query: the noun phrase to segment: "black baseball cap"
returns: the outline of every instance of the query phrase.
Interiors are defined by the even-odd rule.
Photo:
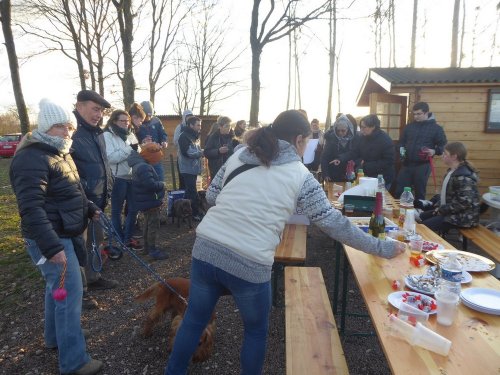
[[[77,95],[77,102],[90,101],[94,102],[100,105],[105,108],[110,108],[111,104],[107,101],[99,94],[96,92],[92,90],[81,90]]]

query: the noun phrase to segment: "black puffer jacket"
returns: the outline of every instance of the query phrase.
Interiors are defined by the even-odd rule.
[[[88,201],[81,185],[76,166],[70,154],[62,155],[53,147],[35,140],[27,135],[21,143],[11,164],[9,173],[11,184],[17,200],[21,221],[21,228],[23,237],[34,240],[45,257],[49,259],[57,253],[65,249],[58,238],[72,238],[81,234],[87,226],[88,219],[93,216],[97,208],[92,202]],[[77,254],[80,260],[81,254]]]
[[[127,160],[129,165],[132,169],[133,182],[132,185],[135,199],[134,206],[138,211],[144,211],[161,206],[164,196],[165,190],[165,186],[158,176],[152,165],[148,164],[136,151],[132,151]]]
[[[77,129],[73,135],[72,157],[77,167],[80,178],[86,194],[89,200],[93,201],[100,209],[104,210],[112,190],[113,178],[111,170],[107,159],[105,143],[102,128],[92,126],[85,122],[78,112],[74,111],[78,124]]]
[[[342,146],[339,140],[336,136],[333,127],[324,134],[324,146],[321,157],[321,169],[324,177],[329,177],[332,181],[339,182],[346,181],[346,162],[342,162],[337,166],[333,164],[329,163],[338,158],[342,154],[348,152],[352,148],[354,140],[359,136],[355,135],[351,140],[347,142],[345,146]]]
[[[370,135],[358,137],[353,145],[352,150],[340,157],[341,161],[345,162],[349,160],[354,160],[358,168],[362,168],[365,176],[370,177],[376,177],[380,174],[382,174],[386,183],[389,184],[393,182],[395,174],[395,148],[392,140],[387,133],[380,129],[374,129]],[[361,165],[361,160],[364,163]]]
[[[221,167],[233,153],[233,142],[234,134],[232,131],[228,134],[221,134],[219,129],[217,130],[208,137],[204,149],[204,155],[208,160],[208,162],[211,179],[213,179]],[[219,148],[227,144],[228,152],[224,154],[219,154]]]

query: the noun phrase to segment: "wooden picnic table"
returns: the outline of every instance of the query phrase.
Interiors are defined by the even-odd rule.
[[[409,263],[409,252],[390,260],[379,258],[345,246],[345,252],[360,290],[366,303],[367,308],[390,367],[394,374],[466,374],[470,373],[497,374],[500,370],[500,317],[479,312],[460,304],[457,316],[452,326],[448,327],[437,324],[435,314],[430,317],[427,326],[439,334],[451,340],[452,344],[449,355],[445,357],[418,347],[413,347],[404,341],[391,335],[388,329],[388,313],[397,310],[388,303],[387,296],[394,291],[391,286],[393,280],[399,280],[404,286],[403,277],[408,274],[423,274],[426,267],[416,268]],[[463,285],[463,288],[480,287],[500,290],[500,281],[487,272],[472,273],[473,279],[471,283]],[[417,231],[427,240],[439,243],[449,250],[452,246],[423,225],[417,225]]]

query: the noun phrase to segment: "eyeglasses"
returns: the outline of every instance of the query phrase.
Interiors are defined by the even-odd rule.
[[[75,129],[72,125],[58,124],[56,124],[51,127],[54,128],[58,130],[68,130],[66,131],[71,132],[75,131]]]

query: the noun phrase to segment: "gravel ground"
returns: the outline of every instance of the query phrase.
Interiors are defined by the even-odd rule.
[[[105,277],[120,281],[118,289],[91,293],[99,304],[99,310],[83,311],[82,316],[82,325],[90,330],[91,336],[87,341],[88,352],[95,358],[105,362],[103,374],[162,374],[167,358],[166,341],[170,318],[158,326],[151,337],[145,339],[141,334],[141,327],[151,303],[137,303],[133,298],[154,282],[154,278],[127,253],[121,260],[106,262],[104,272]],[[43,289],[26,291],[22,302],[0,312],[0,374],[58,374],[57,353],[53,350],[45,349],[43,339]],[[243,327],[237,309],[231,297],[222,297],[217,306],[217,328],[214,353],[207,362],[191,365],[189,374],[239,374],[239,351],[241,344]],[[162,235],[159,244],[169,252],[170,256],[168,260],[151,263],[163,277],[189,277],[190,255],[194,239],[194,229],[190,230],[183,224],[180,229],[169,222],[161,226]],[[341,340],[351,374],[390,374],[389,370],[376,336],[368,337],[349,336]],[[285,324],[284,307],[274,307],[271,313],[267,352],[263,374],[285,374]],[[331,301],[335,263],[333,242],[315,228],[310,228],[307,241],[308,253],[306,266],[321,266]],[[354,282],[351,278],[348,282],[349,292],[349,311],[366,311],[362,298]],[[348,319],[348,329],[366,331],[373,330],[368,317]],[[147,260],[143,253],[139,255]],[[282,292],[277,298],[282,299]]]

